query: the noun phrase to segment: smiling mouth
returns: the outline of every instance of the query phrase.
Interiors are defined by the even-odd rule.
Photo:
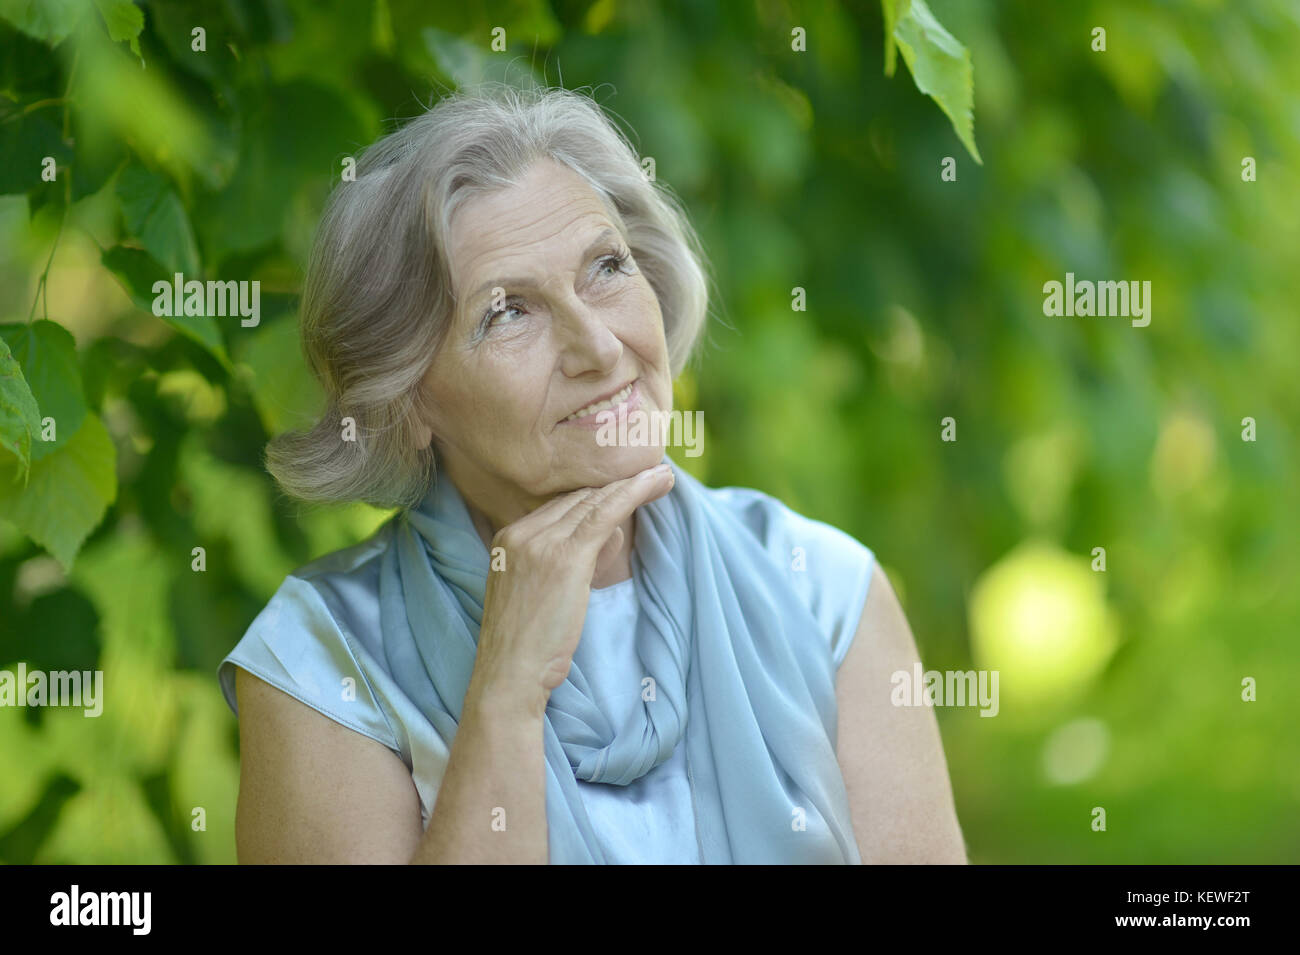
[[[616,408],[628,399],[636,383],[636,378],[613,395],[607,398],[589,405],[577,411],[562,419],[562,423],[572,421],[598,413],[605,410]]]

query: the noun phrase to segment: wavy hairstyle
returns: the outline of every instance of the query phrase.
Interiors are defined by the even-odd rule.
[[[265,467],[289,496],[312,502],[364,501],[382,507],[409,507],[421,500],[433,472],[433,446],[417,447],[419,426],[430,408],[420,384],[450,324],[454,303],[446,240],[454,211],[469,198],[517,183],[535,160],[549,157],[581,174],[606,204],[611,217],[659,300],[673,377],[683,370],[705,325],[709,302],[705,260],[700,241],[675,195],[646,178],[632,145],[594,101],[579,92],[543,86],[522,89],[493,82],[451,92],[426,112],[375,142],[357,161],[355,180],[341,182],[333,191],[316,234],[307,270],[300,315],[303,348],[310,368],[325,390],[326,406],[319,421],[309,430],[282,434],[269,442]],[[355,422],[355,440],[343,440],[345,417]]]

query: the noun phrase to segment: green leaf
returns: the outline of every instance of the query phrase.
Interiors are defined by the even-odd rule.
[[[116,246],[102,252],[101,262],[118,280],[138,307],[152,314],[155,297],[153,290],[155,282],[162,281],[171,284],[174,277],[147,252],[122,246]],[[175,316],[161,315],[160,318],[209,351],[229,370],[231,366],[215,317],[207,316]]]
[[[9,22],[27,35],[56,47],[73,32],[86,7],[84,0],[0,0],[0,18]]]
[[[8,98],[17,103],[58,98],[63,94],[66,83],[59,58],[51,56],[47,45],[17,30],[0,25],[0,88],[5,90]]]
[[[94,0],[106,24],[110,37],[114,42],[127,41],[133,53],[139,58],[142,65],[144,61],[140,51],[138,37],[143,28],[144,22],[143,12],[130,0]]]
[[[297,320],[289,318],[264,323],[249,340],[238,359],[251,373],[249,385],[255,406],[268,434],[274,435],[286,430],[303,429],[313,424],[323,407],[323,395],[319,384],[312,375],[303,356]]]
[[[190,514],[201,541],[228,540],[233,558],[231,572],[253,593],[269,597],[293,568],[295,562],[282,548],[276,535],[272,509],[273,487],[262,470],[233,465],[222,460],[204,447],[201,435],[194,430],[185,435],[180,453],[180,470],[192,507]]]
[[[193,217],[213,262],[235,253],[254,250],[280,237],[295,196],[310,184],[332,184],[340,174],[340,157],[357,153],[367,140],[364,125],[340,94],[310,83],[295,81],[285,85],[267,87],[264,96],[249,113],[235,172],[224,191],[204,195]]]
[[[75,203],[100,191],[113,176],[125,166],[131,155],[124,142],[114,137],[97,137],[94,127],[97,120],[86,116],[75,108],[71,114],[70,141],[77,144],[76,155],[70,159],[72,180],[71,200]]]
[[[62,587],[57,590],[37,595],[27,607],[15,613],[9,634],[0,634],[0,665],[26,659],[29,667],[51,670],[95,669],[101,656],[102,647],[98,636],[99,615],[85,595],[73,587]]]
[[[60,180],[47,181],[42,178],[45,157],[54,157],[57,177],[65,174],[72,161],[72,151],[62,139],[59,128],[43,114],[38,112],[16,119],[9,118],[0,125],[0,154],[5,158],[0,164],[0,194],[26,193],[41,189],[61,194],[62,184]]]
[[[147,349],[116,337],[105,337],[93,341],[81,351],[80,358],[82,382],[88,405],[93,408],[102,407],[106,394],[127,394],[131,383],[144,373],[149,366]]]
[[[27,324],[0,324],[0,338],[6,342],[14,357],[20,363],[25,378],[38,405],[40,418],[54,418],[56,438],[48,442],[40,439],[39,428],[33,440],[31,455],[33,461],[41,459],[67,443],[80,427],[87,412],[74,339],[71,334],[55,322],[43,320]]]
[[[13,356],[7,343],[0,338],[0,445],[15,455],[21,464],[20,474],[25,475],[30,464],[32,439],[39,433],[40,415],[38,405],[24,376],[20,364]]]
[[[885,68],[884,72],[887,77],[892,77],[895,73],[897,45],[894,34],[897,24],[901,17],[907,13],[911,0],[882,0],[882,5],[884,18]]]
[[[485,53],[481,46],[433,27],[425,27],[421,32],[427,51],[442,72],[461,87],[481,82],[488,77],[490,66],[489,54]]]
[[[127,143],[154,166],[165,169],[174,181],[187,183],[194,174],[210,179],[214,158],[221,150],[213,147],[212,131],[191,102],[195,94],[158,68],[142,69],[138,59],[111,40],[97,23],[95,29],[80,30],[76,39],[78,55],[77,68],[68,88],[76,109],[85,120],[83,134],[87,141]]]
[[[122,172],[117,184],[116,193],[129,233],[138,239],[146,251],[170,272],[182,272],[186,278],[199,278],[198,251],[189,218],[179,197],[165,178],[139,165],[131,165]]]
[[[116,497],[116,449],[105,427],[96,415],[88,413],[82,424],[65,446],[32,464],[26,487],[21,486],[17,467],[0,465],[0,513],[53,555],[66,570],[70,569],[77,553],[88,535],[101,521],[108,507]]]
[[[969,51],[938,22],[922,0],[912,0],[905,11],[899,13],[892,34],[919,90],[934,99],[949,118],[959,138],[978,164],[983,164],[973,136],[973,68]],[[890,63],[887,58],[886,73],[890,72]]]

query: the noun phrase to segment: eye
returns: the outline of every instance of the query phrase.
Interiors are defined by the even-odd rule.
[[[522,308],[515,304],[507,304],[505,308],[497,310],[489,310],[484,316],[480,326],[480,331],[485,331],[491,327],[510,323],[506,322],[497,321],[498,316],[502,316],[513,311],[523,312]]]
[[[492,328],[510,324],[518,319],[499,320],[504,316],[513,311],[527,314],[522,307],[512,301],[501,309],[490,309],[483,314],[474,337],[475,342],[481,340]],[[599,274],[611,269],[615,273],[632,274],[632,270],[625,267],[631,259],[630,250],[616,251],[612,250],[599,258],[596,271]]]
[[[602,271],[606,269],[613,269],[620,272],[624,271],[623,267],[628,261],[630,257],[630,252],[625,251],[620,253],[615,252],[606,255],[601,258],[598,271]]]

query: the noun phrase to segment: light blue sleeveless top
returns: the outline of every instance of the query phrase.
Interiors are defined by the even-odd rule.
[[[219,667],[218,676],[225,699],[237,716],[234,666],[241,667],[330,718],[390,748],[410,770],[419,796],[423,825],[427,827],[449,754],[450,742],[441,739],[431,723],[398,686],[387,669],[379,622],[378,590],[380,559],[393,533],[390,521],[364,542],[319,558],[291,573]],[[829,525],[799,515],[771,496],[746,488],[718,488],[706,492],[733,509],[780,568],[784,568],[820,626],[800,652],[828,654],[837,668],[848,652],[862,612],[874,564],[873,553],[849,535]],[[701,861],[683,742],[669,759],[625,787],[577,780],[587,812],[609,860],[621,864],[697,864]],[[593,591],[575,659],[612,726],[623,725],[641,701],[643,670],[632,642],[639,608],[632,579]]]

